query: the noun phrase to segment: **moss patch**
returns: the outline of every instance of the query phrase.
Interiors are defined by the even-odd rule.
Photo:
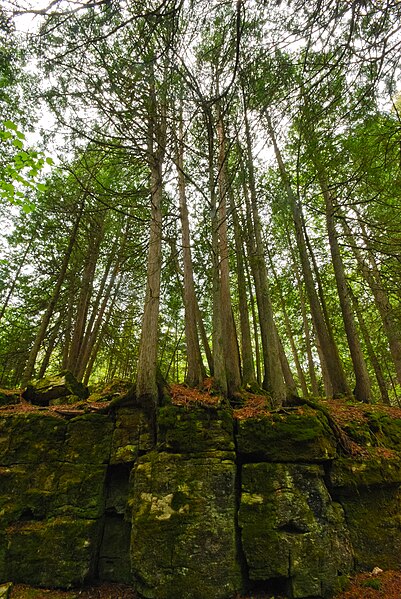
[[[238,433],[237,438],[238,450],[246,459],[249,455],[253,459],[282,462],[317,462],[335,458],[336,452],[336,443],[325,416],[320,412],[306,406],[289,413],[272,413],[268,415],[238,421]]]
[[[7,556],[7,579],[16,582],[22,582],[36,586],[51,586],[65,588],[80,585],[94,576],[95,557],[99,539],[99,525],[97,521],[91,520],[80,520],[68,518],[56,518],[45,522],[28,522],[8,527],[6,531],[8,543]]]
[[[233,426],[233,420],[229,411],[215,408],[197,408],[187,409],[179,406],[169,405],[160,409],[158,413],[158,436],[159,446],[162,451],[170,451],[174,453],[196,453],[214,450],[223,451],[234,451]]]
[[[216,453],[214,457],[200,457],[188,459],[181,455],[154,453],[139,459],[134,472],[134,484],[131,552],[132,565],[137,587],[144,597],[162,599],[177,597],[184,599],[227,599],[241,588],[240,572],[236,559],[235,514],[235,467],[231,454]]]
[[[338,504],[333,503],[323,481],[321,467],[314,465],[300,465],[259,463],[243,465],[242,490],[239,514],[239,524],[241,528],[242,541],[251,580],[260,581],[287,577],[292,597],[328,596],[338,589],[338,574],[350,572],[352,567],[351,548],[345,525],[342,509]]]

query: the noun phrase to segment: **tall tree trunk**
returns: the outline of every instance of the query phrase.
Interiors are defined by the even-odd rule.
[[[212,255],[212,337],[213,359],[213,369],[214,381],[216,385],[225,396],[228,392],[223,339],[223,330],[222,319],[220,261],[219,226],[218,202],[214,178],[214,173],[215,169],[214,158],[215,145],[214,140],[213,119],[211,111],[209,107],[204,107],[204,116],[208,140],[208,182],[210,202],[210,207],[212,235],[211,243]]]
[[[291,325],[286,306],[286,303],[283,294],[280,282],[277,275],[271,255],[270,251],[267,249],[270,264],[270,268],[275,280],[279,295],[281,308],[283,315],[285,328],[288,340],[289,341],[296,369],[303,396],[308,398],[308,390],[306,380],[301,366],[298,352],[292,331]]]
[[[292,258],[292,266],[297,283],[303,326],[305,337],[305,343],[308,362],[308,371],[309,375],[311,392],[314,397],[318,396],[319,392],[314,362],[312,351],[311,336],[306,307],[305,296],[301,278],[290,234],[287,227],[286,230],[286,234]]]
[[[358,265],[359,269],[372,292],[376,307],[381,317],[383,324],[383,329],[387,338],[393,362],[395,367],[398,382],[401,386],[401,335],[400,328],[394,316],[394,310],[384,286],[380,272],[376,262],[372,254],[369,250],[367,233],[362,222],[360,224],[367,245],[367,249],[369,253],[366,260],[361,250],[358,247],[353,234],[344,216],[341,221],[343,227]]]
[[[36,237],[36,230],[32,235],[28,243],[27,244],[22,257],[15,273],[7,294],[3,304],[0,311],[0,322],[4,316],[6,310],[8,306],[10,300],[13,294],[20,275],[22,269],[25,264],[26,258],[33,244],[33,242]]]
[[[185,318],[185,334],[187,357],[187,369],[185,381],[190,387],[201,386],[206,374],[202,359],[200,348],[197,326],[197,310],[190,240],[190,230],[186,194],[186,190],[184,168],[184,136],[183,129],[182,108],[180,111],[178,137],[176,156],[176,161],[178,173],[179,203],[180,210],[184,276],[183,279],[183,287]]]
[[[230,200],[230,206],[233,220],[236,257],[238,290],[239,314],[240,319],[241,339],[242,371],[242,383],[244,387],[256,383],[256,379],[253,356],[248,302],[247,295],[247,287],[245,275],[244,252],[241,229],[232,191],[230,190],[229,194]]]
[[[353,292],[352,289],[349,289],[350,297],[353,305],[354,311],[358,319],[360,329],[365,343],[370,361],[374,370],[376,379],[380,390],[382,402],[387,405],[390,405],[390,401],[387,386],[381,365],[372,344],[370,335],[367,327],[360,307],[358,301]]]
[[[219,146],[218,159],[218,179],[219,199],[218,222],[220,273],[221,319],[223,335],[223,346],[228,394],[231,395],[240,389],[241,385],[240,358],[236,331],[231,302],[229,268],[228,219],[226,206],[229,187],[227,168],[227,153],[225,132],[223,118],[221,113],[220,106],[217,106],[217,130]]]
[[[93,289],[93,285],[96,267],[99,256],[100,248],[104,233],[104,227],[96,218],[91,229],[93,233],[88,240],[88,244],[84,268],[81,281],[80,291],[77,304],[75,321],[73,329],[68,360],[68,369],[76,376],[79,371],[79,360],[87,319]]]
[[[371,402],[371,389],[369,377],[360,342],[353,314],[352,306],[349,295],[348,286],[345,275],[344,267],[339,247],[334,215],[336,208],[335,202],[330,191],[325,170],[318,157],[314,143],[315,150],[312,150],[311,159],[316,169],[319,182],[325,202],[326,218],[326,222],[331,255],[335,276],[338,294],[349,348],[354,369],[356,383],[354,391],[355,398],[359,401],[367,403]]]
[[[49,338],[48,345],[38,373],[38,380],[44,377],[45,373],[50,361],[55,345],[56,345],[57,337],[59,333],[61,321],[61,316],[55,324]]]
[[[55,286],[46,310],[42,317],[41,323],[32,348],[29,355],[24,371],[22,375],[21,386],[25,386],[33,376],[36,359],[43,341],[46,335],[47,329],[49,324],[59,297],[62,286],[64,282],[71,255],[76,241],[80,223],[84,207],[85,197],[81,202],[70,236],[69,241],[57,279]]]
[[[161,270],[162,256],[162,204],[163,186],[162,167],[165,153],[166,133],[166,106],[160,106],[157,100],[155,82],[153,78],[149,103],[148,132],[148,156],[150,172],[151,217],[150,226],[149,247],[147,261],[147,274],[146,291],[139,352],[136,389],[137,397],[146,402],[152,411],[156,406],[158,401],[157,370],[158,327],[159,315]]]
[[[99,287],[96,294],[86,326],[77,361],[78,364],[77,377],[80,381],[86,368],[87,360],[88,346],[91,342],[93,330],[95,323],[98,319],[98,314],[104,295],[105,289],[115,257],[118,245],[118,241],[116,238],[109,255]],[[123,239],[126,239],[127,232],[125,232]]]
[[[286,396],[286,390],[280,358],[280,353],[273,315],[267,271],[264,255],[264,247],[262,238],[261,225],[258,210],[253,161],[251,137],[245,102],[244,103],[244,118],[246,138],[246,162],[249,185],[252,223],[253,227],[254,245],[255,252],[251,261],[251,267],[253,271],[258,308],[265,368],[265,377],[264,386],[271,394],[273,405],[278,406],[285,402]]]
[[[309,261],[305,239],[302,224],[302,216],[301,209],[292,189],[288,175],[276,139],[273,127],[269,116],[267,116],[267,129],[273,144],[276,158],[280,173],[286,192],[287,197],[292,214],[295,229],[297,246],[300,258],[302,272],[308,297],[314,324],[321,352],[325,363],[322,367],[327,369],[332,389],[332,393],[336,397],[344,395],[349,395],[350,392],[338,354],[337,349],[330,335],[318,296],[316,292],[311,266]]]

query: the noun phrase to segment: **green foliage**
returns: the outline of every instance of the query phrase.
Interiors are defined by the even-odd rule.
[[[362,586],[367,588],[371,588],[375,590],[380,591],[382,587],[382,584],[380,580],[376,578],[372,578],[366,580],[361,583]]]
[[[28,189],[37,192],[46,192],[47,186],[38,180],[46,164],[51,167],[53,163],[52,157],[46,157],[42,152],[31,149],[25,146],[25,136],[14,122],[10,120],[3,121],[3,128],[0,132],[0,138],[2,146],[1,151],[1,155],[8,155],[8,159],[5,164],[3,163],[0,168],[0,198],[12,204],[21,206],[25,213],[29,213],[34,209],[34,205],[24,189]]]

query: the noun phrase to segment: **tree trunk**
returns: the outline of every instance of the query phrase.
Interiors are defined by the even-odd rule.
[[[387,338],[393,362],[395,367],[398,382],[401,386],[401,338],[400,329],[398,324],[393,316],[394,311],[387,293],[383,284],[379,269],[374,258],[370,252],[367,261],[362,254],[362,251],[358,248],[352,232],[345,218],[341,218],[341,222],[346,235],[350,241],[350,245],[358,265],[359,269],[372,292],[376,307],[381,317],[383,324],[383,329]],[[367,234],[362,223],[360,223],[367,244],[368,240]]]
[[[218,178],[219,200],[218,223],[220,273],[221,319],[224,357],[227,382],[227,391],[230,396],[241,388],[240,358],[235,324],[233,316],[230,291],[229,260],[228,227],[227,222],[228,218],[226,209],[228,190],[229,189],[227,167],[227,156],[224,124],[220,108],[218,105],[217,124],[217,129],[219,146],[218,161]]]
[[[368,329],[367,328],[362,312],[357,299],[351,289],[349,289],[350,297],[353,305],[354,311],[358,319],[359,325],[367,350],[369,358],[375,373],[376,378],[381,395],[382,402],[387,405],[391,405],[390,402],[387,386],[382,368],[381,367],[380,362],[373,347]]]
[[[93,283],[95,274],[96,266],[99,256],[101,242],[104,234],[104,227],[96,218],[90,231],[94,233],[89,235],[85,264],[82,276],[79,296],[76,311],[76,315],[72,335],[68,360],[68,369],[76,376],[79,371],[79,358],[84,336],[89,307],[93,289]]]
[[[281,308],[283,315],[286,333],[289,341],[295,365],[303,396],[306,398],[308,397],[308,390],[305,377],[300,362],[298,351],[295,342],[286,306],[286,304],[278,277],[274,265],[271,255],[268,249],[268,255],[270,264],[270,268],[273,274],[278,290]]]
[[[259,316],[262,335],[262,343],[265,367],[265,380],[263,386],[271,394],[273,406],[278,406],[284,403],[286,398],[286,388],[280,360],[280,352],[278,344],[278,339],[274,322],[266,264],[264,256],[264,247],[262,237],[260,220],[257,205],[257,200],[253,161],[251,136],[245,101],[244,102],[244,117],[246,140],[246,162],[249,185],[251,209],[251,218],[255,247],[255,254],[250,264],[253,269]]]
[[[267,117],[267,128],[273,144],[276,158],[279,167],[280,173],[286,192],[294,223],[297,244],[306,291],[308,297],[314,324],[320,348],[325,364],[322,368],[326,368],[328,373],[332,389],[333,396],[336,397],[350,394],[350,392],[336,348],[330,335],[328,329],[315,287],[311,266],[309,261],[305,239],[302,224],[302,216],[301,209],[291,187],[286,169],[278,146],[276,140],[270,117]]]
[[[22,257],[13,278],[12,282],[10,286],[6,297],[0,311],[0,322],[4,316],[4,315],[14,291],[15,287],[17,283],[22,269],[25,263],[25,259],[31,248],[34,240],[36,237],[36,231],[35,231],[27,244]]]
[[[305,296],[301,278],[297,262],[295,257],[295,253],[288,229],[286,227],[286,234],[291,252],[292,262],[298,289],[303,326],[305,337],[305,344],[308,362],[308,370],[312,395],[316,398],[319,394],[319,393],[314,362],[312,351],[311,337],[308,317],[306,307]]]
[[[62,285],[63,285],[69,262],[77,237],[79,226],[83,212],[85,199],[83,199],[79,208],[73,228],[70,235],[69,241],[57,279],[55,286],[46,310],[42,318],[40,326],[23,373],[21,382],[21,386],[25,386],[33,376],[36,359],[43,341],[57,302],[59,297]]]
[[[187,369],[185,381],[190,387],[194,387],[201,386],[206,375],[201,354],[197,326],[197,310],[190,241],[190,230],[186,194],[184,167],[184,139],[182,113],[181,110],[179,120],[179,125],[177,149],[176,154],[176,160],[178,175],[179,201],[183,255],[183,266],[184,270],[183,285],[184,304],[185,314],[185,334],[187,357]]]
[[[325,171],[317,156],[316,151],[311,154],[311,159],[316,169],[319,182],[325,202],[326,218],[326,222],[331,255],[335,276],[338,294],[349,348],[354,369],[356,383],[354,391],[355,398],[359,401],[367,403],[371,402],[371,389],[369,377],[365,361],[363,355],[354,318],[343,264],[340,252],[335,224],[334,214],[336,207],[331,193],[329,189]]]
[[[152,411],[156,407],[158,400],[157,373],[158,325],[159,317],[160,291],[162,252],[162,205],[163,187],[162,166],[165,153],[166,133],[166,106],[160,106],[157,100],[155,82],[153,78],[151,85],[148,120],[148,159],[150,170],[151,215],[149,243],[147,262],[147,276],[145,302],[142,325],[137,372],[136,394],[139,399],[147,403]]]
[[[232,192],[230,191],[229,195],[230,199],[230,205],[233,221],[237,271],[238,296],[241,336],[242,372],[242,383],[244,387],[256,383],[256,379],[253,356],[247,292],[247,287],[245,275],[244,252],[241,229],[236,209]]]

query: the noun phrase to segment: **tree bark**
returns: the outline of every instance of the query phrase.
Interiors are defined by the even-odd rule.
[[[223,119],[219,104],[217,110],[217,130],[219,146],[218,159],[218,180],[219,198],[218,221],[220,272],[221,318],[223,346],[227,384],[227,391],[230,396],[241,388],[240,358],[235,324],[233,316],[230,289],[228,232],[227,197],[229,188],[227,168],[227,156],[225,132]]]
[[[256,383],[256,379],[253,356],[247,292],[247,287],[245,275],[244,252],[241,229],[232,191],[229,192],[231,213],[233,221],[237,271],[238,298],[241,335],[242,374],[242,385],[245,387]]]
[[[70,236],[69,241],[57,279],[55,286],[46,310],[43,315],[39,329],[29,355],[24,371],[22,375],[21,386],[25,386],[33,376],[36,359],[45,336],[49,324],[59,297],[62,286],[64,282],[71,255],[76,241],[80,223],[84,207],[85,197],[81,202]]]
[[[267,118],[267,129],[273,144],[274,150],[280,173],[286,192],[287,197],[292,214],[295,229],[297,246],[300,258],[302,272],[308,297],[314,324],[321,352],[325,363],[322,367],[327,369],[332,389],[333,396],[336,397],[350,394],[350,392],[337,351],[329,332],[315,287],[311,266],[309,261],[305,239],[302,224],[302,215],[300,207],[292,189],[282,156],[277,143],[273,127],[269,115]]]
[[[329,188],[325,170],[319,159],[315,149],[311,154],[311,159],[316,169],[319,182],[325,202],[326,222],[331,255],[335,276],[337,288],[344,324],[345,331],[354,369],[356,383],[354,391],[355,398],[359,401],[367,403],[371,402],[371,387],[368,373],[357,331],[351,303],[342,259],[339,247],[334,215],[336,209],[335,202]]]
[[[250,214],[248,219],[252,225],[253,245],[254,252],[251,258],[251,266],[254,278],[258,309],[265,369],[265,379],[263,383],[264,388],[271,394],[273,405],[278,406],[284,403],[286,398],[286,390],[280,358],[280,353],[273,315],[267,271],[265,259],[260,220],[258,211],[255,179],[254,172],[251,137],[245,102],[244,100],[244,119],[246,139],[246,164],[248,177],[250,197]]]
[[[157,370],[158,327],[159,315],[161,270],[162,256],[162,204],[163,186],[162,167],[165,153],[166,133],[166,107],[159,105],[156,95],[155,81],[152,79],[148,120],[148,159],[150,171],[151,218],[150,225],[149,245],[147,261],[147,276],[145,302],[142,325],[137,372],[136,394],[139,399],[148,404],[152,411],[158,403]]]
[[[186,197],[186,190],[184,168],[184,136],[183,129],[182,108],[179,117],[178,138],[176,153],[176,162],[178,174],[179,202],[181,225],[181,234],[183,254],[183,267],[184,271],[183,284],[183,289],[185,316],[185,335],[187,355],[187,369],[185,381],[190,387],[201,386],[206,375],[201,355],[197,325],[197,310],[191,250],[190,239],[190,231],[187,202]]]

